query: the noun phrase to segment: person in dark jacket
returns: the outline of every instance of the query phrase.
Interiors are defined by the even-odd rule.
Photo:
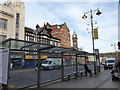
[[[107,70],[108,69],[106,60],[104,66],[104,70]]]
[[[120,61],[119,59],[117,63],[116,61],[115,67],[119,72],[120,70]]]
[[[86,77],[88,72],[90,74],[90,78],[92,76],[92,72],[91,71],[88,67],[86,63],[84,66],[85,70],[85,73]]]
[[[120,72],[120,59],[118,62],[118,69]]]

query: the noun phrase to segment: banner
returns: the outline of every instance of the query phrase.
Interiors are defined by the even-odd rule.
[[[94,39],[98,39],[98,28],[95,28],[94,31]]]
[[[72,58],[72,56],[65,56],[62,58],[71,60]]]
[[[9,53],[9,49],[3,49],[1,50],[0,51],[0,83],[5,84],[7,84],[8,74],[8,67]]]
[[[25,59],[38,59],[38,55],[25,55]],[[43,55],[41,55],[41,59],[47,59],[48,57],[49,56]]]

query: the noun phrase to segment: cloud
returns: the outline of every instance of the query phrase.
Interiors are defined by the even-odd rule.
[[[86,51],[92,52],[92,36],[87,32],[91,32],[91,28],[90,17],[87,13],[87,17],[89,17],[85,20],[81,19],[84,14],[84,12],[90,11],[90,9],[94,10],[98,8],[99,8],[102,13],[100,16],[96,16],[94,12],[94,14],[93,23],[97,22],[97,24],[94,24],[94,28],[97,27],[99,27],[99,39],[97,40],[95,40],[95,47],[100,49],[100,52],[109,52],[113,51],[113,49],[110,45],[113,43],[117,43],[118,42],[118,0],[24,0],[25,4],[26,13],[25,16],[25,26],[35,29],[36,24],[38,24],[41,26],[43,26],[44,22],[48,22],[51,24],[62,24],[65,22],[66,22],[68,27],[69,27],[71,36],[74,30],[76,31],[78,35],[78,39],[79,47],[83,47]],[[0,0],[0,4],[1,3],[8,0]],[[88,28],[89,30],[86,29]],[[119,37],[119,41],[120,39]],[[120,37],[120,34],[119,36]]]
[[[26,11],[25,18],[25,26],[35,29],[36,24],[38,24],[41,26],[43,26],[44,22],[48,22],[53,25],[54,24],[62,24],[65,22],[66,22],[68,27],[69,27],[71,35],[72,35],[74,30],[76,31],[78,35],[78,39],[79,47],[83,47],[84,50],[90,52],[92,52],[92,36],[87,32],[91,32],[91,28],[90,17],[87,13],[87,17],[89,17],[85,20],[81,19],[84,14],[84,12],[86,12],[90,10],[91,9],[93,10],[99,8],[102,13],[100,16],[96,16],[94,12],[94,14],[93,23],[97,22],[96,26],[94,23],[94,27],[99,27],[99,39],[97,40],[95,40],[95,47],[101,50],[99,51],[102,52],[109,52],[114,50],[110,47],[110,44],[115,43],[117,43],[118,35],[118,10],[117,3],[105,2],[100,2],[100,3],[93,1],[95,2],[76,2],[78,1],[70,2],[44,2],[38,1],[40,2],[25,2],[25,7]],[[85,30],[88,28],[90,30]]]
[[[25,0],[25,2],[118,2],[118,0]]]
[[[100,52],[104,52],[108,51],[108,52],[112,51],[112,47],[111,49],[110,44],[118,42],[117,41],[118,33],[117,29],[118,31],[117,23],[118,25],[117,18],[117,8],[116,3],[99,3],[93,2],[95,3],[75,2],[70,2],[66,3],[54,2],[48,3],[41,2],[37,3],[32,3],[32,5],[31,6],[29,2],[27,6],[26,4],[26,25],[31,26],[29,27],[34,26],[34,27],[36,26],[32,24],[39,23],[41,27],[42,26],[44,22],[48,22],[51,24],[61,24],[65,22],[66,22],[70,30],[71,34],[71,36],[74,30],[77,32],[79,40],[78,43],[80,44],[77,46],[82,47],[83,47],[85,51],[93,52],[92,51],[92,37],[89,33],[88,35],[88,31],[90,32],[91,32],[90,18],[88,14],[88,18],[85,20],[82,19],[82,17],[85,11],[89,11],[91,8],[95,9],[99,7],[102,12],[102,15],[98,17],[99,16],[94,16],[94,21],[95,21],[99,24],[93,26],[95,27],[99,27],[99,39],[95,41],[95,46],[100,49]],[[31,17],[34,17],[34,19],[31,19]],[[89,28],[89,30],[87,31],[86,29]],[[88,23],[89,25],[89,26],[87,25]],[[112,8],[111,6],[112,4]],[[88,7],[90,8],[87,8]]]

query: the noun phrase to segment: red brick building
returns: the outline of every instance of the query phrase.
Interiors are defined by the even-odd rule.
[[[66,23],[59,25],[55,24],[57,25],[50,25],[48,22],[46,25],[49,29],[49,27],[52,28],[52,33],[51,31],[52,36],[57,38],[60,39],[60,46],[62,47],[71,48],[71,43],[70,36],[70,32],[69,28],[68,28]]]

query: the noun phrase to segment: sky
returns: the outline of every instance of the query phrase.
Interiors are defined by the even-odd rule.
[[[35,29],[36,24],[38,24],[42,27],[45,21],[46,24],[47,22],[51,24],[51,25],[58,24],[62,24],[65,22],[70,30],[71,36],[73,33],[73,31],[76,31],[78,38],[78,46],[79,48],[83,48],[83,50],[88,52],[92,52],[93,48],[92,43],[91,26],[90,21],[90,13],[86,14],[87,15],[87,19],[85,20],[81,19],[84,14],[84,12],[88,12],[91,10],[89,9],[95,10],[98,8],[103,13],[99,16],[97,16],[96,13],[97,12],[96,10],[93,14],[93,28],[94,28],[98,27],[98,31],[99,39],[95,40],[94,41],[95,49],[99,49],[99,52],[102,53],[113,52],[115,51],[115,47],[110,45],[114,45],[114,43],[117,49],[118,37],[118,0],[106,0],[108,1],[100,0],[86,0],[88,1],[82,0],[33,0],[28,0],[30,1],[25,0],[25,26],[28,27]]]

